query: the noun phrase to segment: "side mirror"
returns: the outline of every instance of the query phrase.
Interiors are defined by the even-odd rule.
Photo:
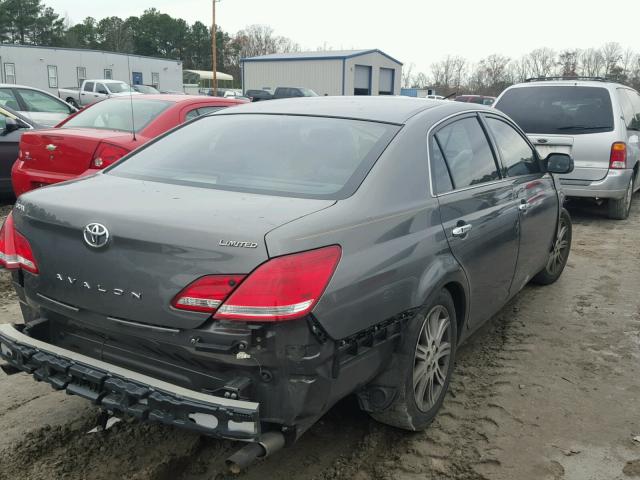
[[[570,155],[562,153],[550,153],[544,161],[546,165],[546,171],[550,173],[561,174],[566,174],[571,173],[574,169],[574,164],[573,160]]]
[[[24,127],[21,122],[10,117],[6,117],[5,119],[4,132],[5,135],[9,134]]]

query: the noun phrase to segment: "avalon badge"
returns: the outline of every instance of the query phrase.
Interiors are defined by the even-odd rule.
[[[108,242],[110,237],[109,232],[105,226],[99,223],[91,223],[86,225],[83,232],[85,243],[89,246],[93,248],[100,248],[106,246]]]

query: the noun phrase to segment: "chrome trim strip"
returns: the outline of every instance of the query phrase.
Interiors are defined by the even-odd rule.
[[[35,294],[40,298],[56,305],[72,311],[75,312],[79,312],[80,310],[79,308],[59,301],[55,300],[40,293]]]
[[[178,395],[189,399],[206,403],[244,409],[255,410],[259,409],[259,403],[247,401],[229,399],[222,397],[206,394],[176,385],[121,367],[43,342],[28,336],[20,332],[11,324],[0,324],[0,334],[19,344],[30,346],[51,354],[63,357],[68,360],[77,362],[106,371],[113,375],[134,380],[154,388]]]

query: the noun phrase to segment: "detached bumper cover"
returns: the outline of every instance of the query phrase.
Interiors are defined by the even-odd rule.
[[[16,368],[33,375],[36,380],[48,382],[56,389],[85,398],[107,410],[129,414],[143,420],[156,421],[189,429],[208,435],[239,440],[256,441],[260,436],[259,403],[215,396],[188,389],[58,347],[27,336],[11,324],[0,324],[0,358]]]

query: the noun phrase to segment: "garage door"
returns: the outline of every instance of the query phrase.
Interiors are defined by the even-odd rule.
[[[354,91],[354,95],[371,95],[371,66],[356,65],[355,68]]]
[[[379,95],[393,95],[393,91],[394,75],[394,70],[387,68],[380,68],[379,83]]]

